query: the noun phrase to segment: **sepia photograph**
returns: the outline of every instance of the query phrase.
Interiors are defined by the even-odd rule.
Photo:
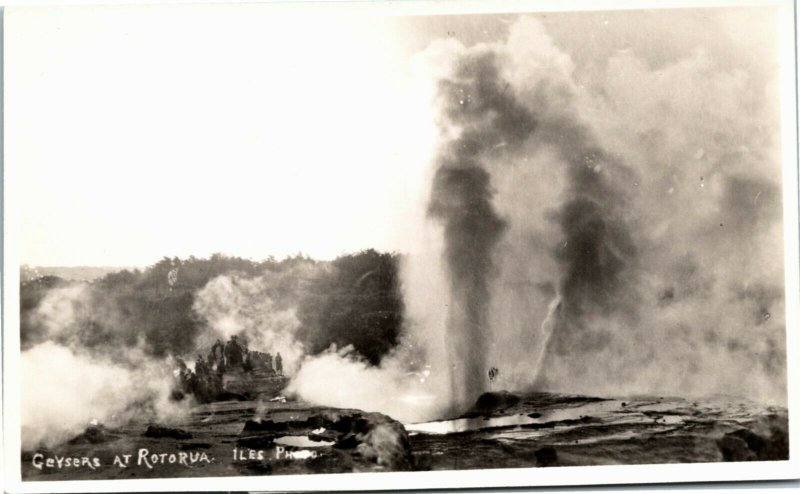
[[[794,4],[775,2],[666,6],[524,2],[475,4],[431,2],[151,4],[16,6],[4,10],[4,457],[15,491],[159,490],[237,486],[267,490],[464,487],[792,478],[799,464],[796,418],[798,255]]]

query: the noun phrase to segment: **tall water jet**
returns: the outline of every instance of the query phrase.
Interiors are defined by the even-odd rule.
[[[433,371],[451,386],[452,399],[445,389],[435,389],[443,402],[464,403],[489,386],[488,367],[497,366],[500,371],[495,387],[591,393],[644,393],[734,391],[744,386],[751,395],[785,397],[785,323],[783,319],[780,175],[773,166],[778,148],[766,136],[751,132],[751,119],[738,118],[737,110],[704,98],[714,87],[726,87],[724,102],[747,97],[746,85],[732,85],[733,72],[708,73],[706,58],[691,55],[654,72],[632,54],[616,57],[597,87],[585,87],[572,58],[556,45],[541,22],[523,18],[510,27],[507,41],[466,46],[455,41],[432,45],[426,55],[431,77],[437,79],[441,132],[426,215],[443,233],[415,264],[408,305],[417,336],[429,362],[450,372]],[[672,107],[675,84],[691,85],[691,105]],[[758,124],[770,129],[768,113],[758,113]],[[686,370],[680,374],[663,372],[670,366]],[[668,113],[672,127],[655,115]],[[629,84],[630,73],[646,83]]]
[[[451,404],[456,407],[468,405],[488,387],[487,366],[488,309],[490,304],[489,282],[494,272],[493,250],[505,231],[506,224],[493,205],[490,175],[485,166],[485,158],[496,149],[519,144],[529,136],[536,126],[535,120],[528,110],[517,101],[508,83],[501,79],[493,52],[486,51],[463,56],[451,79],[442,80],[438,86],[443,111],[445,128],[454,130],[456,136],[445,143],[439,154],[427,214],[444,226],[444,260],[449,283],[449,300],[446,332],[451,388]]]
[[[533,377],[534,383],[538,380],[545,357],[557,323],[558,311],[561,306],[561,298],[559,294],[549,303],[547,314],[541,325],[539,333],[542,340],[535,360]]]

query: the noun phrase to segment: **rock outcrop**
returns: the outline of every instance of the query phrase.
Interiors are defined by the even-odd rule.
[[[507,391],[498,391],[496,392],[487,392],[480,395],[475,404],[465,416],[487,414],[504,410],[513,406],[519,403],[520,397]]]
[[[368,413],[357,410],[315,408],[286,419],[248,420],[245,424],[237,442],[240,446],[251,448],[271,447],[277,438],[291,436],[305,437],[312,441],[325,442],[328,446],[314,449],[322,456],[330,454],[347,455],[352,459],[352,470],[409,470],[414,465],[409,438],[403,425],[387,416],[377,413]]]
[[[103,425],[90,425],[80,434],[69,441],[67,443],[71,445],[88,444],[102,444],[117,439],[118,436],[109,432]]]
[[[149,425],[143,435],[144,437],[159,438],[186,439],[190,439],[193,437],[191,433],[182,429],[166,427],[157,425]]]
[[[789,456],[788,439],[788,432],[784,422],[779,421],[777,417],[771,416],[766,418],[763,422],[754,424],[753,429],[743,428],[726,434],[721,438],[717,440],[717,445],[724,461],[766,461],[787,460]]]

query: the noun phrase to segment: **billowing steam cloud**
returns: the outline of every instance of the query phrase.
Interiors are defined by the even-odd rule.
[[[441,229],[421,229],[421,249],[404,264],[405,328],[402,344],[413,351],[390,354],[377,369],[335,350],[305,363],[292,387],[307,400],[347,406],[344,392],[313,384],[335,375],[339,390],[366,390],[353,395],[349,405],[391,413],[403,420],[422,420],[459,410],[485,389],[540,389],[601,395],[668,393],[686,396],[728,393],[770,402],[785,402],[785,336],[782,289],[782,249],[777,105],[763,79],[715,64],[701,51],[652,69],[629,50],[611,56],[603,73],[587,84],[577,80],[572,58],[559,48],[538,20],[525,17],[511,26],[506,42],[466,47],[453,40],[434,43],[416,59],[416,66],[431,82],[440,110],[440,142],[422,222]],[[371,389],[397,389],[391,404]],[[499,370],[491,381],[487,371],[493,366]],[[421,362],[430,374],[420,380]]]
[[[167,423],[184,415],[189,402],[179,403],[169,400],[173,384],[171,378],[175,363],[170,359],[156,359],[146,354],[142,342],[135,346],[124,348],[111,344],[86,346],[81,343],[87,339],[80,333],[88,331],[81,323],[82,315],[89,310],[88,305],[91,297],[87,284],[51,289],[32,315],[47,333],[38,335],[42,341],[22,352],[22,446],[29,450],[41,445],[50,447],[73,437],[92,422],[112,426],[124,424],[132,417],[145,417]]]
[[[412,257],[405,271],[409,329],[434,356],[454,355],[454,404],[491,387],[546,389],[597,394],[663,393],[692,394],[731,393],[769,401],[785,400],[785,336],[782,289],[782,249],[777,108],[762,79],[716,66],[701,50],[652,70],[630,51],[611,56],[604,77],[595,78],[593,87],[577,82],[572,58],[557,47],[540,22],[528,17],[512,25],[506,43],[465,47],[454,41],[433,44],[423,55],[438,71],[444,147],[437,158],[428,215],[442,226],[444,266],[428,255]],[[500,370],[496,381],[490,383],[486,371],[494,365]]]
[[[446,134],[454,134],[441,151],[433,181],[429,215],[444,224],[444,255],[450,291],[446,337],[452,371],[453,403],[463,407],[489,387],[488,371],[489,343],[496,337],[496,323],[490,320],[489,312],[493,296],[502,295],[489,290],[502,254],[496,251],[508,222],[499,214],[493,200],[492,173],[510,175],[515,167],[548,166],[528,159],[546,150],[562,169],[567,186],[560,197],[561,205],[552,204],[551,221],[557,223],[563,240],[553,252],[562,272],[560,279],[551,281],[556,285],[559,303],[549,304],[559,309],[558,321],[540,326],[550,328],[548,334],[529,334],[524,338],[548,341],[555,330],[554,347],[559,348],[570,343],[570,333],[579,332],[583,312],[606,311],[621,305],[617,300],[623,287],[622,277],[635,251],[625,224],[617,215],[621,196],[610,184],[611,176],[627,174],[625,168],[610,159],[573,111],[573,87],[564,81],[565,73],[549,78],[544,68],[532,87],[517,87],[501,73],[500,65],[508,66],[513,55],[507,46],[482,46],[471,49],[455,48],[453,73],[438,84]],[[552,44],[545,43],[551,60],[556,51]],[[552,184],[530,184],[533,189]],[[538,355],[546,350],[539,342]],[[537,221],[530,216],[521,221]],[[528,379],[536,378],[534,370]]]
[[[124,424],[134,417],[146,417],[164,423],[183,418],[187,404],[169,400],[172,387],[171,377],[173,366],[169,361],[159,362],[140,355],[131,359],[139,361],[133,368],[98,356],[89,356],[52,342],[45,342],[34,347],[22,354],[22,384],[23,388],[22,441],[23,449],[30,450],[40,445],[51,447],[73,437],[92,422],[111,427]]]
[[[281,354],[285,373],[292,374],[296,370],[304,353],[303,346],[296,339],[296,333],[300,323],[296,315],[296,305],[280,306],[273,298],[288,274],[278,275],[265,274],[255,278],[247,278],[235,275],[224,275],[211,280],[195,297],[193,309],[207,324],[209,331],[202,331],[197,343],[200,348],[210,348],[217,337],[227,342],[234,335],[239,337],[248,344],[250,349]],[[302,279],[302,273],[295,269],[289,273]]]
[[[24,312],[26,345],[22,354],[23,404],[22,438],[24,448],[31,449],[39,445],[52,446],[74,437],[93,421],[108,426],[123,424],[132,416],[165,422],[183,417],[193,403],[191,398],[178,402],[169,399],[175,386],[176,356],[193,363],[193,350],[206,355],[216,339],[239,335],[252,349],[281,353],[284,371],[290,374],[297,370],[304,348],[294,337],[299,324],[295,313],[298,301],[308,282],[322,268],[311,262],[299,262],[277,274],[267,270],[260,276],[226,275],[213,278],[193,296],[181,294],[161,299],[166,306],[160,326],[140,320],[137,326],[130,314],[143,314],[129,309],[142,302],[126,292],[110,293],[98,285],[80,283],[48,288],[33,309]],[[193,316],[202,323],[187,328],[178,321],[173,325],[172,304],[181,304],[193,300]]]
[[[379,366],[371,366],[352,352],[350,348],[331,349],[318,356],[306,358],[300,370],[290,384],[289,391],[305,399],[316,403],[345,408],[356,408],[367,411],[378,411],[404,422],[418,422],[437,418],[447,411],[447,403],[442,401],[442,397],[435,394],[436,390],[445,389],[450,383],[439,375],[432,374],[430,369],[424,368],[417,371],[409,371],[415,364],[405,347],[400,347],[397,352],[385,358]]]

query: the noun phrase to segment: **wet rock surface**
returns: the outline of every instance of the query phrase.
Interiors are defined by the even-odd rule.
[[[458,419],[420,424],[407,424],[417,468],[433,470],[626,464],[689,463],[699,462],[784,460],[788,458],[788,416],[785,408],[765,406],[732,397],[719,397],[703,400],[688,400],[666,397],[639,397],[622,400],[544,393],[534,393],[512,396],[504,391],[482,395],[473,409]]]
[[[496,413],[507,409],[519,403],[521,397],[506,391],[501,391],[497,392],[486,392],[479,396],[474,406],[466,415],[473,416],[490,413]]]
[[[303,437],[310,441],[310,446],[323,445],[316,450],[317,458],[331,454],[335,450],[347,452],[354,467],[370,469],[374,466],[391,470],[411,470],[413,458],[408,435],[402,424],[382,414],[362,412],[357,410],[347,410],[323,408],[312,408],[304,412],[274,419],[247,421],[236,443],[241,446],[252,448],[261,448],[273,446],[279,438],[294,437]]]
[[[410,440],[402,424],[382,414],[314,406],[296,402],[274,402],[268,400],[218,402],[194,406],[189,417],[182,421],[168,424],[130,423],[120,427],[92,426],[75,438],[60,445],[22,452],[22,478],[33,480],[68,480],[189,477],[392,471],[408,470],[414,468]],[[98,459],[99,467],[66,468],[55,463],[50,467],[40,464],[48,458],[79,458]],[[129,455],[129,463],[124,467],[114,463],[116,456]]]
[[[186,439],[192,439],[192,434],[182,429],[176,428],[165,427],[157,425],[149,425],[143,435],[144,437],[159,438]]]
[[[761,422],[752,430],[744,428],[725,434],[717,443],[724,461],[771,461],[788,459],[789,452],[788,433],[784,423],[778,415],[770,415]]]
[[[545,467],[552,466],[556,466],[558,461],[556,449],[548,445],[548,447],[544,447],[537,450],[534,453],[535,459],[536,457],[537,466]]]
[[[315,406],[300,402],[276,400],[228,401],[194,406],[187,417],[172,423],[131,422],[119,427],[92,425],[63,444],[21,453],[24,480],[50,480],[269,475],[417,470],[435,470],[625,464],[640,464],[779,460],[788,458],[787,412],[784,408],[764,406],[733,398],[719,398],[695,401],[664,397],[641,397],[622,400],[542,393],[520,395],[498,392],[482,397],[468,413],[458,418],[420,424],[402,424],[380,413]],[[98,458],[99,467],[65,468],[64,457],[83,465]],[[123,467],[114,463],[115,456],[130,454],[130,463]],[[52,457],[53,467],[41,464]]]

